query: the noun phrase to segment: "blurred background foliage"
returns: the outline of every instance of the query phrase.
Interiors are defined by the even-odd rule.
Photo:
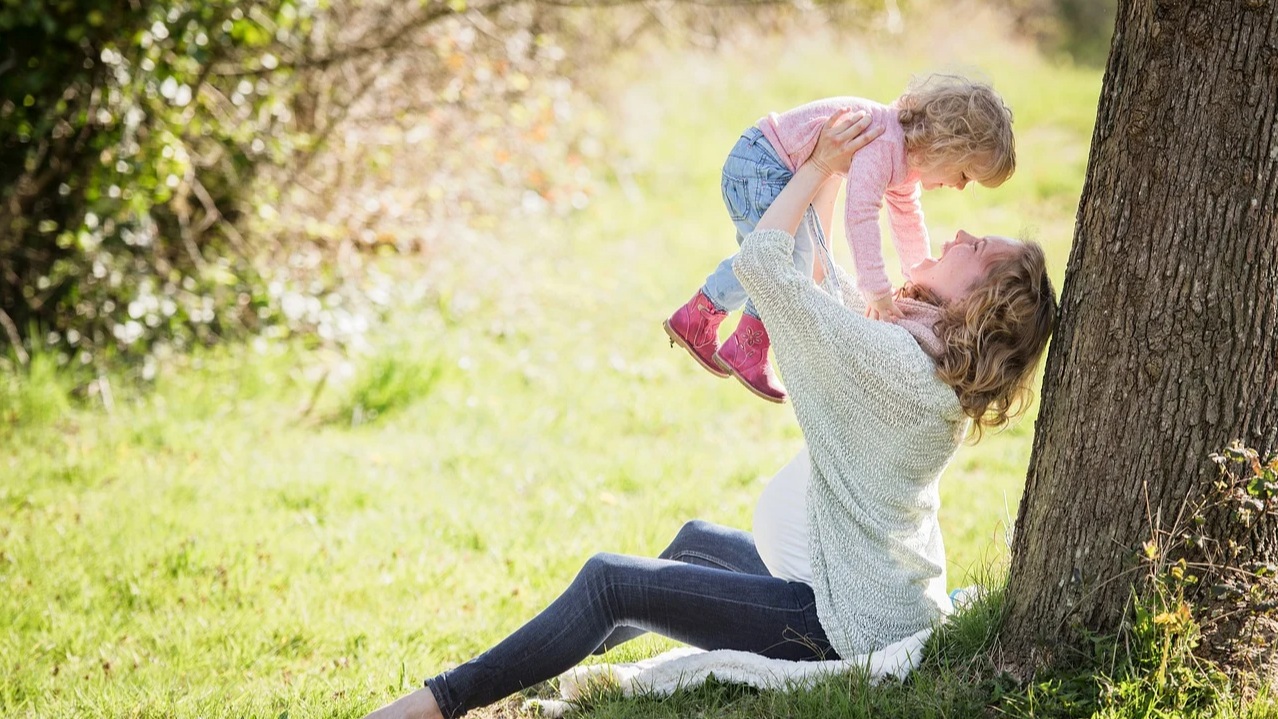
[[[341,349],[356,345],[389,305],[427,293],[434,260],[484,241],[494,225],[585,208],[600,180],[626,182],[628,149],[604,136],[595,71],[616,51],[640,40],[711,45],[733,27],[783,25],[811,7],[754,0],[723,3],[597,0],[3,0],[0,4],[0,351],[8,363],[26,364],[33,353],[50,353],[58,364],[94,368],[125,362],[147,379],[165,356],[228,338],[287,337]],[[991,0],[1046,49],[1085,63],[1103,61],[1112,24],[1113,0]],[[894,0],[850,0],[818,6],[830,20],[850,26],[875,22],[900,33],[901,9]],[[926,10],[928,0],[915,0],[909,10]]]

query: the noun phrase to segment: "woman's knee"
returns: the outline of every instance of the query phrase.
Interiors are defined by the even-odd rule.
[[[634,594],[635,587],[648,583],[647,574],[654,568],[645,564],[652,561],[632,556],[612,553],[599,553],[592,556],[586,561],[566,594],[572,594],[581,607],[593,607],[604,614],[615,627],[627,599]]]
[[[675,539],[671,539],[667,546],[657,557],[664,559],[674,559],[682,552],[692,547],[696,547],[708,532],[708,528],[712,523],[702,520],[691,520],[684,523],[675,534]]]
[[[623,555],[605,552],[599,552],[587,559],[578,574],[577,581],[586,583],[596,587],[610,583],[619,573],[627,558]]]
[[[716,524],[703,520],[696,519],[685,522],[669,545],[658,557],[665,559],[677,559],[683,553],[706,545],[706,539],[716,534]]]

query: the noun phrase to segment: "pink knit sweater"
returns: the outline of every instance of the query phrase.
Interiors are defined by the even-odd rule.
[[[917,173],[911,172],[906,161],[903,130],[897,117],[897,108],[856,97],[836,97],[814,101],[780,114],[771,113],[756,124],[792,171],[808,159],[814,149],[822,127],[830,116],[843,109],[864,110],[870,114],[872,125],[884,127],[884,134],[854,155],[847,174],[845,217],[845,233],[851,250],[860,291],[867,300],[875,300],[891,294],[892,288],[882,257],[879,217],[883,201],[887,202],[891,231],[903,272],[908,279],[910,268],[930,255],[929,240],[919,200],[921,190]]]

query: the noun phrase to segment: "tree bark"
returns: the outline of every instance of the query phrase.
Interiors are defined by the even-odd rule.
[[[1236,438],[1266,454],[1278,449],[1278,97],[1278,0],[1120,0],[1115,34],[1106,71],[1073,245],[1062,290],[1060,324],[1049,352],[1030,466],[1013,544],[1007,618],[1001,636],[1009,657],[1043,660],[1046,649],[1071,640],[1077,627],[1107,634],[1117,629],[1143,576],[1136,556],[1157,527],[1168,529],[1185,501],[1210,487],[1218,472],[1207,456]],[[1275,560],[1277,541],[1271,527],[1257,534],[1219,517],[1212,536],[1248,543],[1261,559]]]

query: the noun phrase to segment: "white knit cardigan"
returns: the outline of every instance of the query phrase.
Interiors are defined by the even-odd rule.
[[[812,472],[808,492],[809,543],[818,616],[833,648],[844,658],[874,651],[936,625],[951,608],[946,589],[944,549],[938,524],[938,478],[961,442],[967,424],[953,389],[939,379],[934,362],[903,326],[865,318],[863,301],[854,291],[844,292],[842,304],[791,265],[793,238],[784,231],[764,230],[747,235],[734,264],[734,271],[757,308],[772,341],[778,364],[811,456]],[[856,287],[844,274],[840,286]]]

